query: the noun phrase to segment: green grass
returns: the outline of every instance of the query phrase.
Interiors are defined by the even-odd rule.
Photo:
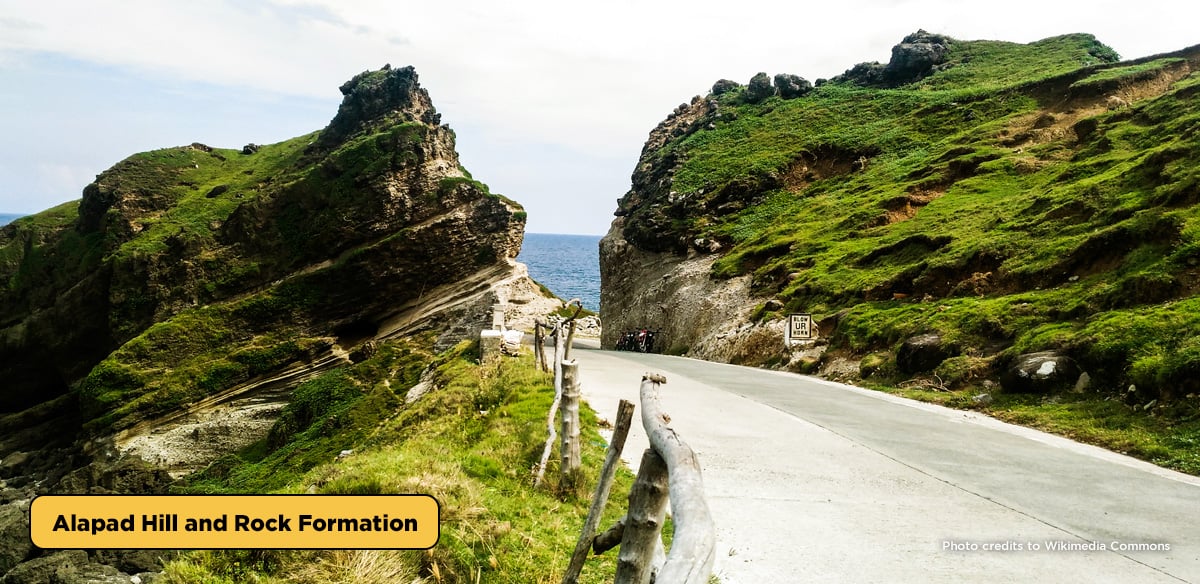
[[[537,371],[528,357],[480,367],[470,362],[473,349],[463,346],[436,360],[436,390],[408,406],[402,397],[430,356],[408,343],[382,346],[379,354],[358,365],[327,374],[302,386],[269,440],[218,461],[180,491],[218,492],[423,493],[439,499],[442,511],[441,540],[432,551],[223,551],[191,553],[167,566],[167,582],[374,582],[409,581],[421,577],[443,582],[558,582],[583,523],[589,501],[584,492],[559,492],[552,464],[544,488],[532,489],[531,466],[537,462],[545,436],[545,415],[554,394],[549,377]],[[584,408],[583,473],[593,481],[602,463],[604,444],[597,432],[595,415]],[[622,515],[632,476],[621,472],[602,525],[608,526]],[[616,566],[614,553],[587,562],[581,582],[608,582]],[[353,449],[355,454],[339,461],[333,460],[341,449]]]
[[[643,201],[630,208],[625,236],[648,249],[675,249],[676,242],[702,238],[723,243],[723,255],[713,265],[714,278],[750,275],[755,293],[780,299],[786,309],[826,316],[846,311],[832,337],[833,346],[861,354],[894,350],[907,336],[936,330],[974,354],[1005,360],[1021,352],[1055,349],[1070,353],[1110,391],[1121,391],[1132,382],[1149,395],[1177,397],[1195,390],[1200,361],[1190,310],[1200,286],[1200,134],[1200,106],[1194,98],[1200,77],[1192,73],[1167,86],[1161,74],[1183,75],[1188,64],[1178,56],[1125,65],[1090,35],[1066,35],[1026,45],[989,41],[953,42],[949,65],[915,84],[884,90],[857,87],[844,81],[823,85],[807,97],[745,105],[735,92],[717,97],[719,117],[648,155],[677,163],[669,190],[638,193]],[[1105,94],[1113,84],[1149,83],[1147,97],[1115,112],[1104,109]],[[1069,94],[1083,103],[1058,107]]]

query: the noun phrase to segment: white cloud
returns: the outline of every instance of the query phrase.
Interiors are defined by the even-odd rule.
[[[991,38],[1024,42],[1068,32],[1092,32],[1129,58],[1176,49],[1198,42],[1189,19],[1169,17],[1180,9],[1177,3],[1159,0],[1138,2],[1136,10],[1116,1],[1056,2],[1017,0],[1000,3],[955,2],[948,0],[863,0],[840,2],[654,2],[627,0],[587,4],[542,0],[511,2],[468,0],[439,2],[300,0],[236,1],[95,0],[90,2],[0,0],[0,76],[27,55],[48,53],[133,72],[163,82],[197,82],[241,88],[249,98],[268,95],[337,101],[336,87],[358,71],[383,65],[415,65],[446,121],[459,129],[460,146],[486,167],[489,154],[482,146],[504,141],[533,154],[545,144],[582,154],[580,160],[631,160],[628,167],[587,194],[610,201],[627,189],[629,171],[648,131],[674,107],[723,77],[745,82],[754,72],[792,72],[812,79],[834,75],[860,61],[888,59],[890,46],[917,27],[962,38]],[[529,159],[527,170],[504,173],[515,176],[554,172]],[[523,201],[551,193],[523,193],[495,184]]]

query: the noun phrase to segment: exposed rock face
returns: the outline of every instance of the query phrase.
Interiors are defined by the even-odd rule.
[[[680,161],[672,153],[660,156],[659,152],[670,140],[698,132],[723,112],[719,112],[717,102],[713,97],[703,98],[698,96],[677,108],[650,133],[632,177],[632,189],[621,199],[616,215],[630,219],[622,222],[622,236],[639,248],[651,251],[686,251],[689,245],[686,233],[677,232],[672,225],[672,219],[686,213],[692,203],[672,191],[673,174]]]
[[[345,99],[329,127],[293,162],[280,162],[270,176],[253,175],[263,169],[233,170],[243,156],[262,157],[262,146],[244,154],[197,144],[130,157],[102,174],[84,189],[76,218],[41,222],[43,226],[9,225],[0,230],[0,279],[18,283],[0,291],[0,412],[20,410],[64,393],[104,356],[151,325],[184,310],[297,279],[315,294],[308,314],[296,316],[310,321],[316,335],[350,325],[365,330],[402,314],[405,304],[440,286],[484,272],[501,279],[510,273],[523,236],[524,214],[519,206],[464,176],[455,151],[453,132],[444,126],[411,67],[361,73],[341,87]],[[181,226],[178,233],[156,234],[165,217],[194,210],[193,191],[213,204],[207,235]],[[215,168],[246,184],[201,185],[190,177],[196,172]],[[245,266],[231,278],[231,266]]]
[[[1070,358],[1052,351],[1046,351],[1020,355],[1001,376],[1000,381],[1004,391],[1014,393],[1043,393],[1072,388],[1080,376],[1080,370],[1077,364]]]
[[[709,277],[716,254],[681,256],[668,252],[643,251],[622,236],[623,218],[618,218],[601,242],[601,317],[604,323],[601,335],[602,347],[613,348],[623,332],[641,328],[658,329],[658,346],[666,351],[720,361],[732,361],[746,343],[753,344],[757,328],[745,324],[753,306],[748,277],[717,281]],[[775,344],[782,349],[782,337]]]

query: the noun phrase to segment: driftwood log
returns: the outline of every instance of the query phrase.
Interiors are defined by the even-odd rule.
[[[579,539],[561,584],[575,584],[585,562],[589,546],[593,545],[593,535],[598,527],[608,500],[619,464],[621,454],[631,426],[634,404],[621,399],[616,418],[613,436],[608,446],[604,465]]]
[[[672,516],[674,520],[674,535],[670,552],[655,582],[662,584],[706,584],[710,576],[715,557],[715,528],[705,495],[699,462],[694,452],[667,424],[669,419],[662,410],[659,399],[659,387],[667,381],[662,375],[648,374],[643,377],[640,389],[642,421],[652,448],[664,459],[668,472]]]
[[[668,499],[668,469],[660,455],[652,448],[645,451],[641,460],[637,477],[630,491],[628,511],[623,521],[621,546],[618,558],[614,584],[648,584],[652,582],[674,582],[655,577],[664,565],[663,561],[664,555],[661,533],[666,514]]]

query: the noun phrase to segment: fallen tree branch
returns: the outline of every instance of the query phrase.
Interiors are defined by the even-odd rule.
[[[705,584],[711,574],[715,556],[715,528],[705,496],[699,463],[694,451],[667,425],[669,418],[662,410],[659,400],[659,387],[667,381],[662,375],[648,373],[643,377],[640,392],[642,406],[641,417],[651,445],[665,462],[668,472],[672,515],[676,524],[671,550],[656,581],[671,584]]]

